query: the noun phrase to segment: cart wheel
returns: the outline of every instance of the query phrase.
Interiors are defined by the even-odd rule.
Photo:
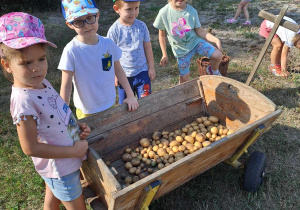
[[[248,161],[245,166],[244,172],[244,177],[243,188],[247,191],[251,192],[255,192],[258,190],[262,183],[265,175],[266,161],[266,156],[263,152],[255,151],[251,154],[251,155]]]

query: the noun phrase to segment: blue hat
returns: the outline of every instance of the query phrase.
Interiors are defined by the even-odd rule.
[[[121,1],[128,2],[141,1],[146,1],[144,0],[123,0]],[[118,0],[113,0],[113,4],[114,3]]]
[[[95,14],[99,12],[95,3],[94,0],[62,0],[61,2],[62,12],[64,17],[67,22],[71,22],[78,18],[79,17],[89,14]]]

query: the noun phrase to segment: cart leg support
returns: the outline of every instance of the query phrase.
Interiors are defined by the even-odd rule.
[[[251,145],[264,131],[266,127],[263,123],[262,125],[259,125],[248,138],[248,139],[243,147],[233,156],[229,159],[225,160],[224,162],[234,167],[235,168],[240,168],[243,164],[237,160],[243,155],[243,154],[248,152],[247,150]]]
[[[152,183],[145,187],[142,193],[139,204],[137,209],[142,210],[148,210],[148,208],[156,194],[159,188],[162,183],[162,181],[161,180],[157,180],[153,182]]]

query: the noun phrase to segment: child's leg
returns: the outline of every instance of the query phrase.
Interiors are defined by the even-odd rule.
[[[271,43],[273,47],[272,51],[271,52],[271,64],[275,65],[276,64],[280,64],[281,60],[281,53],[283,45],[283,44],[280,39],[281,38],[276,37],[274,38],[273,39]]]
[[[61,202],[60,200],[55,197],[50,189],[47,184],[48,183],[45,183],[46,187],[45,197],[44,204],[44,208],[42,209],[47,210],[59,210],[59,206]]]
[[[246,1],[248,2],[244,5],[243,10],[245,17],[247,21],[250,21],[248,9],[248,7],[250,3],[250,1]]]
[[[63,205],[67,208],[65,209],[72,210],[85,210],[86,208],[86,207],[83,194],[81,194],[77,199],[70,201],[62,201]]]
[[[234,17],[235,20],[237,20],[240,15],[242,10],[244,6],[249,4],[249,1],[242,0],[239,4],[238,4],[236,13]]]
[[[183,76],[179,76],[179,84],[181,84],[187,82],[189,77],[190,73],[187,74]]]
[[[192,50],[188,53],[188,54],[181,57],[177,58],[178,66],[180,74],[179,77],[179,84],[181,84],[188,81],[188,80],[190,73],[190,65],[191,59],[194,55],[196,52],[197,46]]]
[[[148,71],[143,71],[139,73],[139,74],[135,76],[135,79],[133,83],[133,87],[136,92],[138,98],[141,98],[147,96],[151,94],[151,81],[148,74]]]
[[[214,71],[218,70],[220,64],[222,60],[222,53],[218,50],[216,50],[210,57],[210,62],[212,70],[214,70]]]

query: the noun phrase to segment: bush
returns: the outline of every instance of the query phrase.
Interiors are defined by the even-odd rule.
[[[61,0],[12,0],[1,0],[0,7],[0,14],[1,16],[7,13],[14,12],[24,12],[28,13],[35,12],[42,12],[60,10],[60,4]]]

